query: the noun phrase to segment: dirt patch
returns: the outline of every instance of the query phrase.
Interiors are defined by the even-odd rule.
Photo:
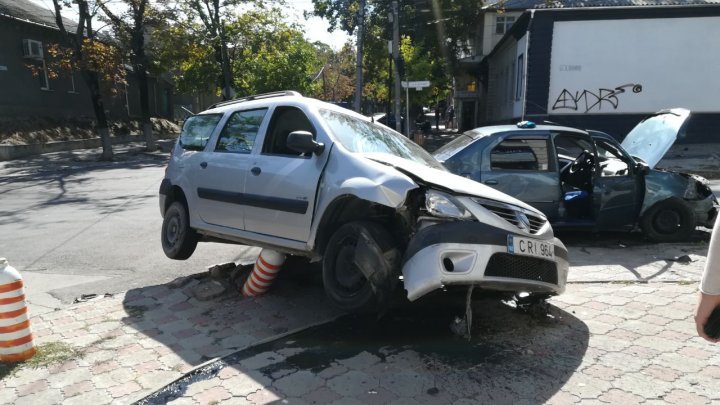
[[[0,144],[12,145],[46,143],[50,142],[76,140],[94,138],[98,136],[93,120],[82,118],[59,118],[32,117],[16,119],[0,119]],[[141,134],[142,126],[140,120],[111,121],[110,126],[111,135],[116,136],[135,134]],[[180,132],[180,127],[174,122],[161,118],[151,118],[153,126],[153,131],[156,137],[163,138],[175,136]]]

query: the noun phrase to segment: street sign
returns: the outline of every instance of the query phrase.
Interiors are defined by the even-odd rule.
[[[420,88],[429,87],[430,85],[430,81],[402,81],[401,84],[403,88]]]

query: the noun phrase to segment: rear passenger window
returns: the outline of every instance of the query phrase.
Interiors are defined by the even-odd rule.
[[[183,149],[190,150],[203,150],[222,116],[222,114],[204,114],[189,117],[185,122],[179,139],[179,144]]]
[[[490,156],[491,164],[491,170],[515,170],[538,171],[548,171],[548,143],[546,140],[532,139],[506,139],[493,149]]]
[[[252,151],[257,134],[268,109],[257,109],[259,110],[241,111],[235,112],[228,120],[219,137],[217,145],[215,150],[222,152],[243,153],[248,154]]]

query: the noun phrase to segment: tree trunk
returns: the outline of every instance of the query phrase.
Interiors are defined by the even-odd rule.
[[[141,118],[144,138],[146,142],[146,150],[151,151],[155,151],[155,143],[152,131],[151,114],[150,115],[148,88],[147,61],[145,50],[145,45],[143,17],[144,5],[135,17],[135,29],[132,34],[132,45],[134,57],[134,68],[138,82],[140,96]]]
[[[357,47],[356,70],[356,84],[354,102],[354,110],[359,113],[361,112],[362,93],[363,85],[363,44],[365,25],[365,0],[361,0],[358,20]]]
[[[221,35],[221,63],[223,78],[224,85],[222,94],[224,100],[226,100],[234,98],[234,90],[232,84],[232,74],[231,70],[229,57],[228,52],[227,43],[224,35]]]
[[[146,149],[149,151],[155,151],[155,142],[152,130],[152,125],[150,117],[148,86],[148,77],[143,65],[136,65],[135,68],[139,87],[140,97],[141,118],[144,138],[146,143]]]
[[[95,72],[83,71],[82,75],[90,92],[93,108],[97,122],[97,131],[100,136],[103,151],[100,160],[107,161],[112,160],[113,156],[112,146],[110,138],[110,134],[109,127],[102,97],[100,90],[99,80]]]

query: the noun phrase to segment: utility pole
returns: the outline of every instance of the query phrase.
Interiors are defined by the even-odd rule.
[[[392,99],[392,85],[393,81],[392,77],[393,67],[393,60],[392,53],[393,45],[392,41],[388,41],[388,57],[389,61],[388,70],[388,77],[387,84],[388,94],[386,110],[386,119],[388,123],[391,115],[392,107],[391,109]],[[389,12],[389,21],[393,21],[393,14]]]
[[[399,28],[399,16],[398,1],[396,0],[392,0],[393,24],[393,48],[392,53],[395,64],[395,88],[394,101],[395,106],[394,110],[395,116],[395,126],[396,131],[402,133],[401,106],[401,79],[399,69],[399,47],[400,43]]]
[[[354,103],[354,110],[359,113],[361,112],[361,106],[363,82],[363,47],[365,8],[366,0],[360,0],[360,8],[358,18],[358,28],[356,45],[357,49],[356,66],[356,85]]]

